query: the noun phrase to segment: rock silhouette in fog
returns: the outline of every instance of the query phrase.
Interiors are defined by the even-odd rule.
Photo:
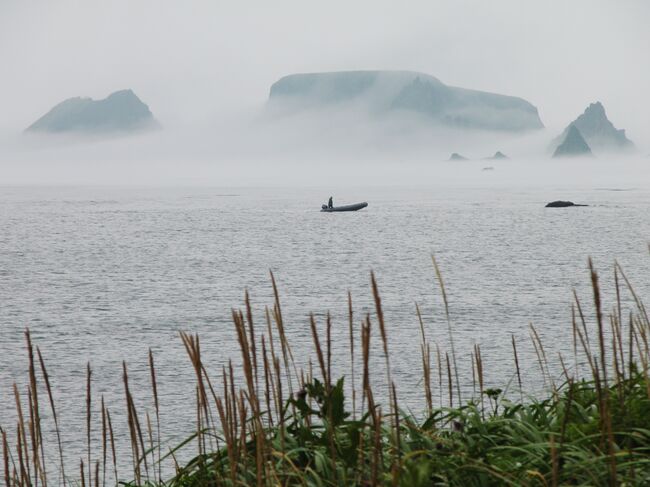
[[[432,76],[423,73],[404,71],[349,71],[287,75],[272,85],[270,91],[269,106],[286,111],[317,111],[324,108],[337,108],[354,112],[362,111],[375,118],[397,117],[404,114],[419,115],[422,123],[434,122],[444,126],[456,128],[507,131],[522,131],[543,128],[537,108],[527,101],[521,98],[449,86]]]
[[[485,160],[506,160],[510,158],[500,151],[497,151],[493,156],[485,158],[487,159]]]
[[[554,144],[556,146],[560,145],[566,138],[571,126],[575,126],[591,149],[597,151],[617,151],[630,150],[634,148],[634,143],[627,138],[624,129],[617,129],[607,117],[604,107],[600,102],[596,102],[589,105],[581,115],[568,126],[559,137],[555,139]]]
[[[570,125],[563,141],[556,149],[553,155],[554,158],[563,157],[590,156],[593,155],[591,150],[576,126]]]
[[[464,161],[468,160],[467,158],[458,153],[452,153],[449,159],[449,161]]]
[[[101,100],[77,97],[65,100],[57,105],[26,129],[27,132],[55,133],[71,132],[97,134],[135,132],[159,127],[148,106],[141,101],[132,90],[123,90],[116,92]]]

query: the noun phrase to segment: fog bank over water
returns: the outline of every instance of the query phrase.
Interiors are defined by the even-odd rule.
[[[370,120],[366,115],[334,110],[280,117],[270,114],[262,108],[233,115],[228,121],[220,119],[191,126],[165,127],[161,130],[133,135],[101,137],[73,135],[4,134],[0,146],[0,181],[6,185],[189,185],[216,186],[371,186],[452,185],[489,187],[502,185],[519,186],[641,186],[650,180],[650,159],[641,148],[631,154],[597,154],[597,158],[582,160],[551,160],[550,142],[561,130],[551,128],[515,134],[496,131],[466,131],[432,125],[416,118]],[[448,161],[452,153],[460,153],[468,161]],[[509,160],[490,160],[497,151],[505,153]]]
[[[130,145],[133,141],[128,140],[117,143],[98,142],[48,150],[48,157],[38,157],[38,152],[14,154],[11,159],[0,164],[0,179],[3,185],[122,185],[155,186],[276,187],[322,187],[405,186],[442,187],[515,188],[650,189],[650,158],[640,156],[608,156],[591,159],[552,159],[548,157],[512,156],[511,152],[504,150],[513,160],[486,160],[482,158],[503,148],[495,147],[490,151],[472,148],[461,153],[474,160],[462,161],[448,161],[449,153],[397,152],[394,148],[381,153],[377,148],[375,157],[351,154],[334,156],[325,152],[290,157],[279,155],[265,156],[250,154],[245,157],[226,156],[215,159],[182,157],[178,154],[165,156],[153,150],[149,157],[133,152]],[[57,155],[55,163],[50,157],[53,152]],[[201,148],[194,147],[193,151],[200,152]]]

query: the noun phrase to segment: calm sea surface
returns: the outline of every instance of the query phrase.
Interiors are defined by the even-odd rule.
[[[419,413],[424,407],[420,377],[420,334],[414,303],[420,305],[429,339],[449,351],[444,306],[430,257],[436,254],[447,289],[456,351],[466,393],[471,395],[472,379],[469,355],[474,343],[480,343],[489,385],[505,387],[514,375],[510,336],[517,338],[527,391],[540,390],[544,385],[529,337],[529,323],[534,324],[543,339],[550,362],[556,363],[559,351],[573,364],[571,333],[571,291],[575,288],[592,314],[586,258],[592,256],[604,282],[606,309],[613,307],[612,281],[614,258],[620,262],[641,297],[649,295],[650,191],[631,188],[585,188],[569,192],[504,188],[347,188],[334,193],[335,204],[369,201],[369,208],[356,213],[324,214],[317,211],[330,195],[330,190],[194,188],[0,187],[0,424],[15,431],[13,383],[25,394],[27,362],[23,332],[28,326],[47,363],[72,463],[83,453],[85,366],[91,361],[95,412],[102,394],[113,414],[115,426],[127,449],[121,365],[126,360],[139,409],[152,411],[146,351],[151,347],[156,357],[165,435],[171,444],[193,429],[193,372],[179,338],[179,329],[199,334],[208,368],[216,376],[231,357],[237,365],[240,357],[230,311],[243,305],[244,289],[249,290],[260,334],[264,321],[264,307],[273,303],[269,269],[277,279],[287,331],[297,360],[302,365],[313,352],[308,317],[313,311],[321,326],[328,311],[333,315],[334,365],[340,375],[348,371],[347,292],[352,292],[356,327],[373,308],[369,283],[371,269],[376,273],[387,322],[393,373],[403,405]],[[545,209],[548,200],[568,198],[591,205],[583,208]],[[379,341],[374,342],[377,384],[384,383]],[[435,398],[440,397],[436,378]]]

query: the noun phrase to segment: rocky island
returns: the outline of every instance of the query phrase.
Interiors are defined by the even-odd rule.
[[[58,104],[26,129],[26,132],[55,133],[75,132],[91,134],[126,133],[158,128],[159,126],[148,106],[141,101],[132,90],[124,90],[116,92],[101,100],[80,97],[70,98]]]
[[[615,151],[630,150],[634,148],[633,142],[627,138],[624,129],[617,129],[607,117],[604,107],[600,101],[589,105],[582,114],[565,128],[561,135],[554,140],[553,144],[556,148],[565,141],[571,127],[576,127],[590,148],[596,151]]]
[[[509,159],[509,157],[500,151],[497,151],[493,156],[485,158],[487,159],[485,160],[505,160]]]
[[[449,159],[447,160],[452,161],[465,161],[469,159],[465,157],[458,153],[452,153]]]
[[[522,98],[448,86],[435,77],[422,73],[406,71],[348,71],[288,75],[275,82],[270,88],[269,107],[285,112],[312,111],[335,108],[357,112],[362,111],[375,118],[396,117],[400,115],[419,116],[423,122],[434,122],[447,127],[502,131],[525,131],[543,128],[537,108]]]

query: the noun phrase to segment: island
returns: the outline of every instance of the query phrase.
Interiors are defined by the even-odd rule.
[[[354,113],[363,112],[374,118],[397,117],[401,115],[417,116],[424,122],[434,122],[441,125],[453,128],[519,132],[544,128],[537,109],[528,101],[521,98],[450,86],[427,74],[408,71],[345,71],[287,75],[276,82],[270,88],[269,104],[270,109],[293,112],[311,111],[316,113],[320,110],[336,108]]]
[[[634,149],[634,145],[632,141],[628,139],[624,129],[617,129],[607,117],[604,106],[600,102],[596,102],[589,105],[581,115],[568,125],[560,135],[554,140],[553,145],[556,147],[564,142],[571,127],[576,127],[590,148],[597,151],[628,151]]]
[[[75,97],[67,99],[57,105],[27,128],[25,132],[54,133],[63,133],[67,132],[93,134],[120,133],[129,133],[160,128],[148,106],[139,99],[131,89],[116,91],[103,100],[94,100],[90,98]]]

